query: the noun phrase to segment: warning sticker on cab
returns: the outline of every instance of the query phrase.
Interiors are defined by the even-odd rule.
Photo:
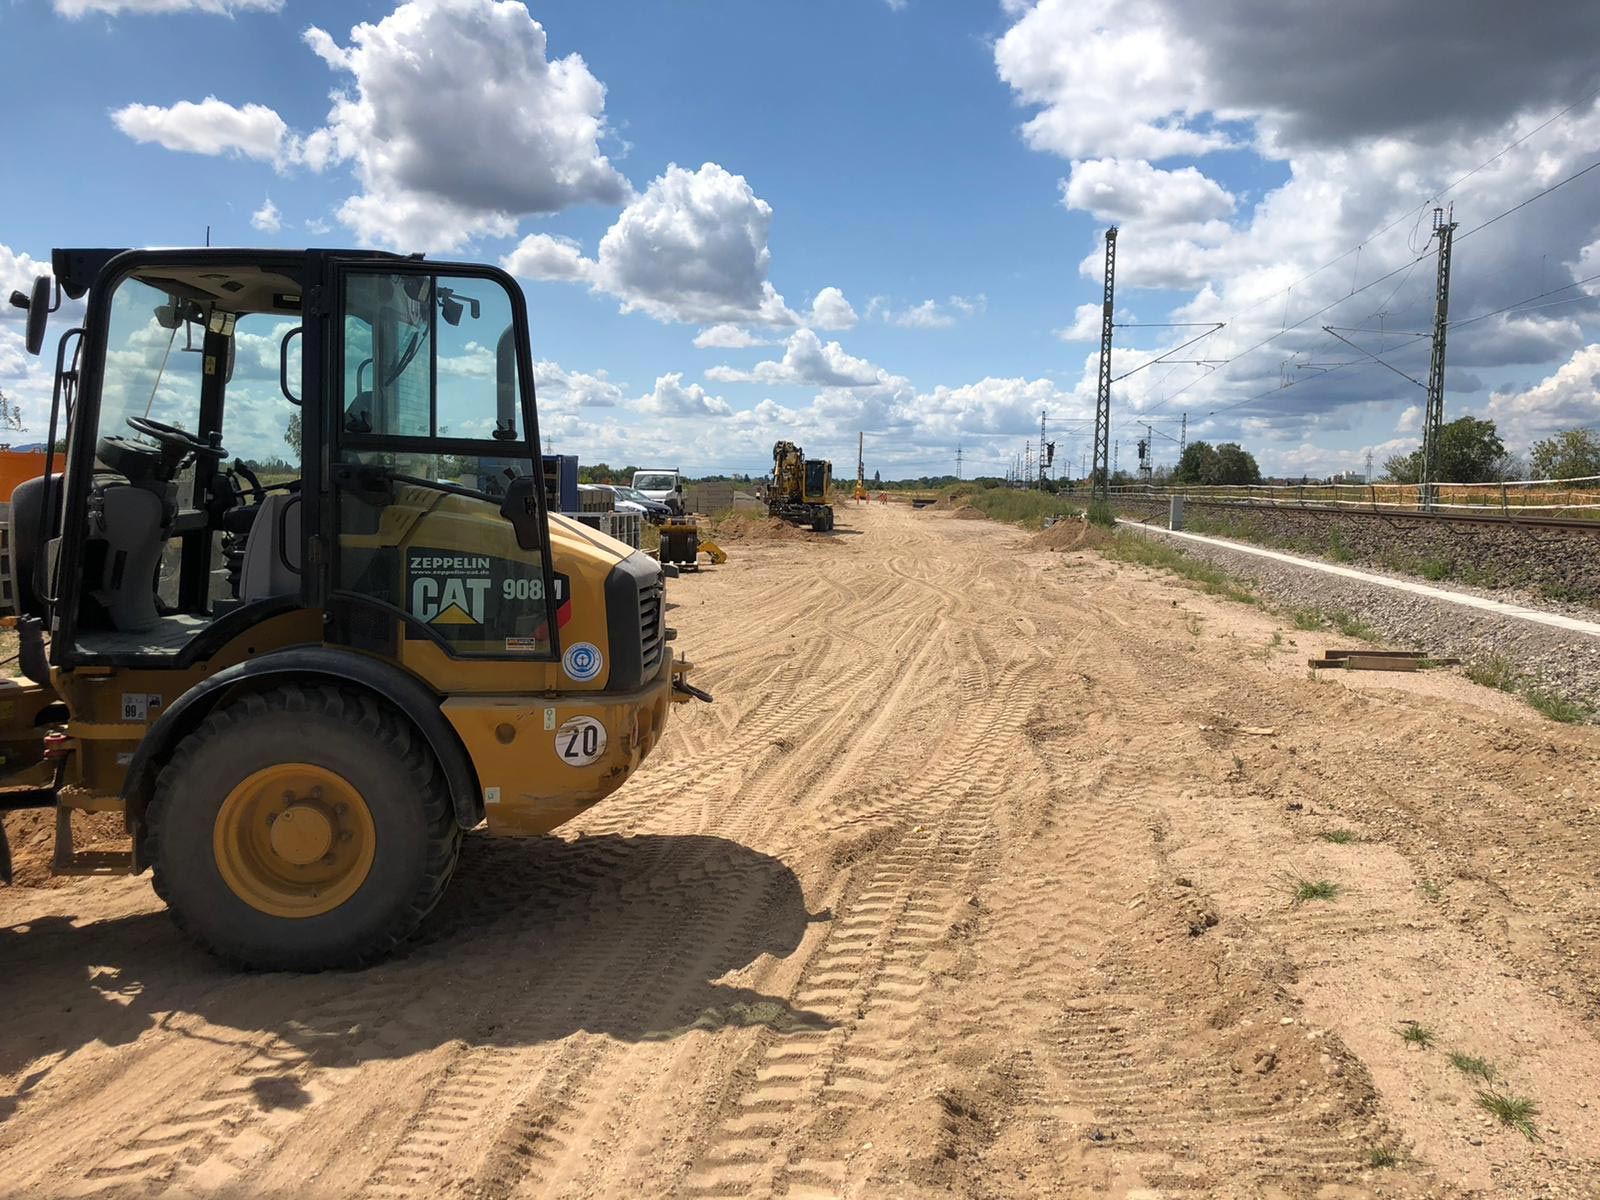
[[[406,609],[448,642],[488,642],[514,653],[536,653],[547,648],[549,640],[545,616],[544,582],[539,563],[443,549],[414,547],[407,551]],[[572,613],[568,576],[556,573],[553,580],[559,627],[566,625]]]

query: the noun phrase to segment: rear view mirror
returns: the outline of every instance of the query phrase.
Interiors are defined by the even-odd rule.
[[[25,329],[25,345],[29,354],[37,356],[42,349],[48,316],[52,310],[51,303],[52,277],[42,275],[36,277],[27,295],[14,290],[9,300],[13,306],[26,310]]]

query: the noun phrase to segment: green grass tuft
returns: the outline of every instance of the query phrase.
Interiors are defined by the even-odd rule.
[[[1325,609],[1313,607],[1292,610],[1290,615],[1297,629],[1309,631],[1322,631],[1334,629],[1346,636],[1365,641],[1380,641],[1376,631],[1357,616],[1342,609]]]
[[[1476,659],[1467,665],[1465,673],[1471,681],[1480,685],[1511,693],[1516,692],[1518,685],[1518,677],[1515,667],[1509,659],[1500,655],[1489,655],[1480,659]]]
[[[1290,881],[1292,900],[1296,905],[1311,901],[1335,901],[1344,891],[1341,885],[1325,879],[1311,880],[1293,876]]]
[[[1549,719],[1562,723],[1579,724],[1586,722],[1593,716],[1593,711],[1581,704],[1561,698],[1539,690],[1531,688],[1524,692],[1524,697],[1530,706]]]
[[[1359,834],[1347,829],[1323,830],[1317,835],[1324,841],[1340,845],[1347,845],[1357,843],[1363,840]]]
[[[1366,1161],[1369,1167],[1384,1168],[1396,1166],[1399,1160],[1397,1153],[1391,1148],[1383,1145],[1375,1145],[1368,1148],[1366,1155]]]
[[[1116,524],[1116,514],[1114,509],[1107,503],[1103,501],[1094,501],[1087,507],[1087,518],[1090,523],[1108,528],[1114,528]]]
[[[1421,1049],[1431,1048],[1436,1043],[1436,1035],[1432,1030],[1415,1021],[1406,1021],[1396,1031],[1407,1044],[1413,1045]]]
[[[1496,1118],[1502,1125],[1516,1130],[1531,1140],[1539,1140],[1533,1121],[1540,1111],[1536,1103],[1531,1099],[1485,1089],[1475,1093],[1475,1101],[1478,1106]]]
[[[1457,1051],[1449,1053],[1449,1060],[1452,1066],[1465,1074],[1479,1078],[1485,1081],[1493,1081],[1496,1077],[1496,1071],[1492,1063],[1485,1059]]]
[[[1169,571],[1197,584],[1203,591],[1245,604],[1258,605],[1261,599],[1246,586],[1213,565],[1191,557],[1151,536],[1127,532],[1120,532],[1100,549],[1103,554],[1117,560]]]

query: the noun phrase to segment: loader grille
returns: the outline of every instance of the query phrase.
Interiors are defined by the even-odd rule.
[[[639,610],[643,677],[649,679],[660,665],[664,644],[664,622],[663,581],[658,577],[648,583],[641,583],[639,593]]]

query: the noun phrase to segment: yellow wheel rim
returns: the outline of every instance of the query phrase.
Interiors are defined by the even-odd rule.
[[[212,831],[214,858],[224,881],[239,898],[260,912],[279,917],[306,918],[329,912],[346,902],[361,886],[370,871],[376,848],[376,832],[371,812],[358,791],[338,774],[311,764],[293,763],[264,768],[242,781],[225,797]]]

